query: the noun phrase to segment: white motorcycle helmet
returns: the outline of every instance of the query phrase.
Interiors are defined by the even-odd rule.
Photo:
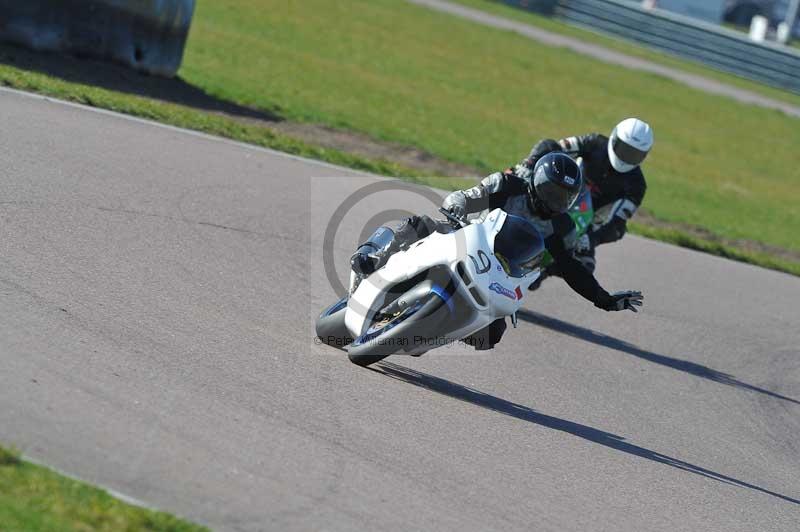
[[[629,172],[641,164],[645,159],[652,147],[654,142],[653,130],[648,123],[636,118],[628,118],[617,125],[612,132],[608,145],[608,154],[613,168],[621,173]]]

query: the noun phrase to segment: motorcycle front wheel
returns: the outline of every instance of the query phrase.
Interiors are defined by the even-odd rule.
[[[349,361],[364,368],[400,351],[413,347],[413,337],[426,337],[431,333],[438,330],[441,319],[447,315],[436,312],[443,308],[445,312],[447,308],[442,298],[433,292],[422,297],[413,304],[408,306],[401,312],[391,317],[384,317],[372,323],[365,333],[350,344],[347,349]]]
[[[347,298],[345,297],[336,302],[321,313],[316,322],[316,334],[320,341],[332,347],[343,350],[353,339],[345,326],[345,315],[347,308]]]

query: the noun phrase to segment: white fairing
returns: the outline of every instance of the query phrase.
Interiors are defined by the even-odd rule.
[[[368,328],[376,311],[380,309],[387,289],[435,266],[442,265],[448,267],[457,290],[476,312],[464,313],[471,316],[467,322],[458,324],[457,329],[439,333],[450,339],[462,339],[482,329],[498,318],[513,315],[521,306],[528,286],[540,276],[540,271],[536,270],[518,278],[508,276],[493,252],[494,239],[502,227],[507,215],[500,209],[494,209],[482,220],[477,220],[461,230],[447,234],[435,233],[411,245],[409,249],[392,255],[385,266],[361,282],[350,298],[345,316],[345,325],[354,338],[360,337]],[[457,270],[459,263],[466,270],[469,283],[464,282]]]

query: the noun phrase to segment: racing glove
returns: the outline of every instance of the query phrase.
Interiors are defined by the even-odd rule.
[[[443,202],[443,208],[447,210],[455,217],[462,220],[466,214],[466,210],[467,198],[463,191],[457,191],[448,195]]]
[[[608,295],[595,303],[596,306],[607,311],[613,311],[630,310],[634,312],[638,312],[637,307],[643,306],[643,294],[639,291],[623,291]]]

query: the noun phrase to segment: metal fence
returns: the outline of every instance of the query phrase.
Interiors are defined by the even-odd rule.
[[[707,64],[712,67],[773,86],[800,93],[800,53],[784,46],[770,43],[755,43],[744,34],[716,25],[658,10],[648,10],[641,7],[638,2],[627,2],[616,0],[559,0],[552,2],[537,0],[504,0],[510,4],[538,11],[545,10],[570,23],[638,42],[655,49]]]

